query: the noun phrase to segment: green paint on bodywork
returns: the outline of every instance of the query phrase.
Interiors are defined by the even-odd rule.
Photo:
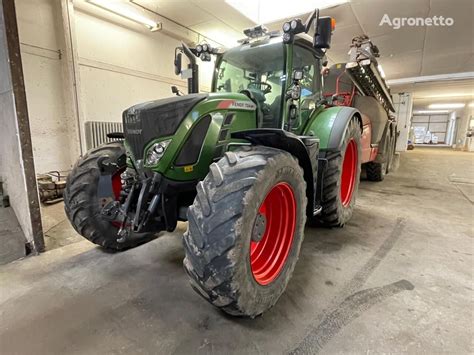
[[[333,126],[336,118],[338,114],[342,107],[331,107],[329,108],[323,108],[316,110],[309,121],[304,129],[301,133],[303,135],[312,135],[318,137],[320,140],[320,149],[322,150],[327,149]]]
[[[208,98],[198,103],[186,116],[173,136],[163,137],[149,142],[146,146],[143,156],[145,159],[147,150],[154,144],[165,140],[172,139],[161,159],[155,166],[145,167],[150,168],[154,171],[160,173],[168,179],[180,181],[201,180],[205,177],[209,170],[209,166],[213,161],[216,147],[223,146],[226,151],[228,143],[240,143],[243,141],[230,139],[231,133],[243,130],[255,129],[257,126],[255,110],[242,109],[233,107],[228,109],[218,108],[223,101],[234,100],[240,102],[245,102],[253,105],[252,101],[244,94],[234,93],[211,93]],[[211,122],[203,143],[201,151],[196,164],[188,166],[175,166],[174,163],[187,139],[192,133],[194,126],[204,117],[211,114]],[[235,114],[231,124],[223,127],[223,121],[229,111]],[[229,129],[226,138],[222,141],[218,141],[221,129]],[[130,151],[125,141],[125,146],[130,156]]]
[[[230,133],[258,128],[256,111],[237,107],[229,107],[223,103],[233,100],[254,105],[252,101],[244,94],[236,93],[222,92],[220,93],[210,93],[207,98],[195,105],[183,120],[173,136],[163,137],[148,142],[142,157],[146,159],[147,151],[153,144],[170,139],[172,139],[161,159],[155,166],[144,166],[161,174],[167,178],[178,181],[203,180],[209,170],[210,165],[216,157],[216,150],[222,148],[222,152],[234,149],[236,145],[249,144],[244,140],[230,139]],[[326,108],[321,105],[306,113],[300,125],[291,130],[294,134],[305,136],[314,136],[320,139],[320,149],[326,149],[330,138],[334,122],[341,107]],[[191,166],[175,166],[174,163],[197,123],[207,115],[211,115],[211,122],[205,137],[197,163]],[[293,84],[293,62],[294,44],[284,44],[284,65],[286,73],[282,77],[283,95],[290,90]],[[282,98],[278,128],[288,127],[290,99]],[[234,118],[228,126],[222,126],[228,112],[234,113]],[[136,159],[133,157],[126,141],[125,146],[128,153],[130,163],[137,165]],[[223,141],[218,141],[220,133],[224,129],[228,130],[226,137]],[[213,90],[215,90],[216,77],[213,79]],[[218,58],[216,64],[220,63]]]

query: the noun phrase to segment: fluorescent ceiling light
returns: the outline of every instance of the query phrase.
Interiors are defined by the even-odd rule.
[[[224,0],[230,5],[245,16],[251,20],[256,24],[264,24],[271,23],[276,21],[301,15],[311,12],[317,8],[322,9],[332,7],[349,2],[349,0],[293,0],[289,1],[279,0]]]
[[[474,97],[474,92],[457,92],[453,93],[440,94],[426,95],[421,95],[416,97],[419,99],[442,98],[451,98],[460,97],[458,98],[465,97]]]
[[[474,72],[464,72],[460,73],[443,74],[426,76],[413,77],[397,79],[388,80],[387,83],[388,85],[393,86],[407,84],[412,84],[428,82],[446,81],[444,80],[452,81],[470,79],[474,79]]]
[[[414,113],[412,114],[417,115],[432,114],[436,114],[449,113],[449,111],[447,110],[417,110],[412,112]]]
[[[450,103],[446,104],[445,103],[441,104],[431,104],[427,107],[430,109],[453,109],[462,108],[466,105],[463,103]]]
[[[132,6],[129,1],[125,0],[85,0],[89,3],[115,14],[126,18],[133,21],[144,25],[152,31],[161,30],[161,23],[156,22],[138,12],[137,9]]]

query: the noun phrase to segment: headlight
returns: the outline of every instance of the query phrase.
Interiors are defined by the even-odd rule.
[[[153,144],[147,151],[145,164],[148,166],[152,166],[157,164],[164,154],[165,151],[167,147],[171,141],[171,140],[172,139]]]
[[[283,30],[285,33],[290,31],[291,27],[291,24],[289,22],[285,22],[283,25]]]
[[[286,32],[285,32],[282,37],[283,38],[283,42],[285,43],[289,43],[291,42],[293,37],[292,36],[290,33]]]

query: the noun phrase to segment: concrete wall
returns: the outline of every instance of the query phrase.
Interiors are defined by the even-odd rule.
[[[411,122],[413,103],[413,98],[411,93],[402,93],[398,94],[393,94],[393,99],[396,112],[397,120],[398,124],[397,126],[400,133],[398,138],[396,147],[396,151],[406,151],[408,138],[409,137]]]
[[[69,170],[75,159],[70,156],[69,145],[75,143],[76,137],[70,135],[68,128],[69,121],[74,118],[66,115],[66,101],[64,94],[66,90],[63,80],[62,70],[63,60],[59,53],[65,49],[61,44],[61,33],[58,20],[60,13],[60,1],[44,0],[22,0],[16,2],[18,23],[26,91],[36,171],[42,173],[53,170]]]
[[[85,121],[95,120],[104,121],[120,121],[122,111],[136,103],[163,97],[171,96],[170,85],[178,85],[181,90],[185,90],[185,82],[174,76],[173,62],[174,48],[180,44],[177,40],[158,33],[136,31],[101,19],[88,14],[76,11],[75,20],[81,82],[81,99]]]
[[[461,111],[457,117],[456,124],[457,126],[455,130],[456,134],[455,138],[454,143],[456,149],[463,149],[466,141],[466,133],[469,128],[470,120],[471,117],[474,117],[474,107],[465,106],[467,107]]]
[[[174,84],[186,93],[186,82],[175,75],[173,66],[174,50],[182,41],[163,32],[151,32],[142,26],[95,8],[91,5],[78,3],[72,14],[72,43],[77,62],[76,77],[78,95],[76,103],[71,96],[71,90],[76,90],[72,82],[68,81],[67,74],[71,72],[71,63],[67,63],[67,56],[71,50],[65,43],[69,39],[64,27],[64,13],[61,9],[61,2],[56,0],[16,0],[22,53],[36,169],[39,173],[54,170],[69,170],[79,155],[79,135],[84,143],[84,122],[89,121],[120,121],[122,110],[136,103],[172,96],[170,88]],[[200,63],[201,91],[209,91],[212,77],[212,63]],[[195,34],[183,33],[187,41],[200,39]],[[79,105],[75,113],[74,105]],[[81,134],[77,132],[79,126]]]
[[[10,67],[8,60],[8,53],[2,0],[0,0],[0,109],[0,120],[1,124],[0,137],[0,176],[4,182],[4,189],[10,198],[10,203],[17,217],[19,223],[24,234],[28,241],[33,242],[33,233],[31,221],[30,209],[27,191],[26,179],[24,171],[22,152],[19,135],[19,131]]]
[[[453,112],[449,114],[449,121],[447,129],[446,144],[453,146],[454,142],[455,137],[454,137],[456,121],[456,114],[457,113]]]
[[[84,120],[120,121],[122,111],[136,103],[172,96],[170,87],[176,84],[182,91],[187,92],[186,82],[174,74],[173,58],[175,48],[180,45],[180,41],[176,39],[158,32],[151,32],[146,29],[127,27],[105,20],[85,12],[75,11],[75,23],[81,82],[81,99],[84,112]],[[210,91],[210,76],[212,69],[208,63],[200,64],[201,91]]]

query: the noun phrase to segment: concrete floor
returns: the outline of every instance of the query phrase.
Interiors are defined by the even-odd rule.
[[[50,205],[41,204],[41,211],[42,223],[44,232],[45,248],[47,251],[62,247],[74,243],[82,241],[83,237],[76,233],[66,217],[64,210],[64,202],[60,202]]]
[[[11,207],[3,207],[0,202],[0,264],[5,264],[22,257],[26,256],[26,249],[25,247],[26,239],[16,217],[15,213]]]
[[[109,254],[83,241],[0,267],[0,352],[6,354],[178,353],[337,353],[448,353],[465,354],[473,352],[473,188],[474,167],[472,154],[448,150],[417,148],[402,155],[400,170],[381,183],[362,182],[356,210],[351,222],[343,229],[307,229],[300,260],[287,290],[273,309],[255,320],[231,318],[216,310],[191,290],[182,267],[183,254],[180,237],[185,227],[143,246],[123,253]]]

